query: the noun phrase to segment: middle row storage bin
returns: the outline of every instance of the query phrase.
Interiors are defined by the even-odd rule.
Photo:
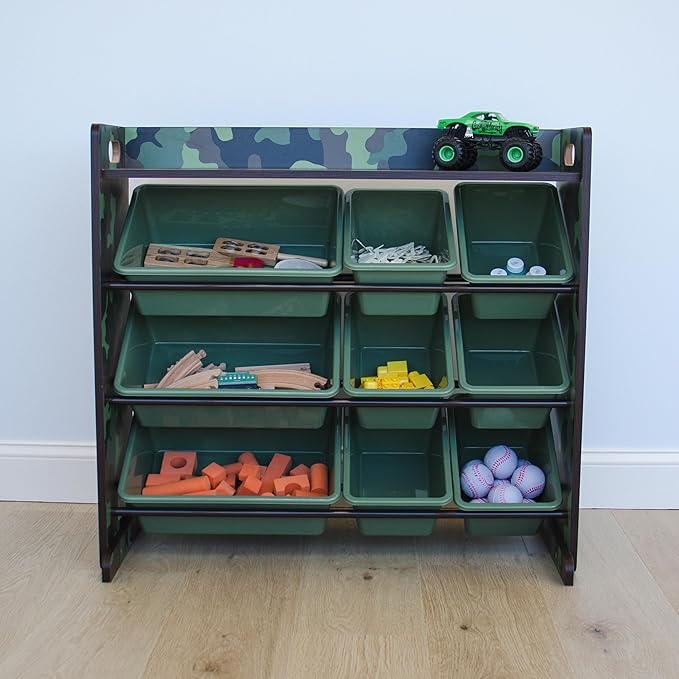
[[[570,375],[555,314],[543,320],[489,320],[476,318],[469,295],[454,296],[455,342],[451,337],[447,298],[440,294],[437,314],[430,316],[387,315],[379,316],[364,314],[353,293],[345,301],[343,350],[340,342],[341,299],[333,294],[328,311],[322,318],[260,317],[143,316],[134,305],[127,323],[114,383],[117,392],[125,396],[183,396],[195,399],[197,407],[138,405],[138,416],[145,425],[180,426],[193,422],[207,427],[220,426],[258,427],[265,420],[276,426],[319,428],[328,410],[326,406],[301,406],[295,409],[270,404],[256,410],[243,406],[231,406],[228,399],[295,398],[305,400],[326,400],[338,395],[341,381],[350,398],[389,400],[450,398],[454,392],[453,351],[456,347],[460,390],[477,397],[555,397],[568,391]],[[196,389],[144,388],[144,384],[157,383],[169,366],[191,350],[205,349],[208,363],[226,363],[228,371],[238,366],[309,362],[312,372],[328,379],[327,389],[310,391],[286,389]],[[430,429],[436,420],[438,407],[388,407],[368,405],[356,408],[362,427],[380,429]],[[407,361],[409,370],[428,375],[434,386],[429,389],[368,389],[361,387],[361,377],[376,376],[378,367],[393,361]],[[473,426],[482,428],[543,426],[548,409],[504,408],[478,408],[474,414]],[[200,399],[206,396],[224,399],[224,407],[199,408]],[[343,352],[344,368],[340,376],[340,356]]]

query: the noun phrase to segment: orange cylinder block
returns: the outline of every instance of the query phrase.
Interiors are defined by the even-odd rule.
[[[320,496],[327,496],[329,487],[328,480],[328,467],[324,464],[318,463],[311,466],[311,492]]]
[[[211,486],[209,478],[205,476],[200,476],[165,484],[149,487],[145,487],[142,491],[142,495],[149,495],[154,496],[159,495],[185,495],[189,493],[198,492],[206,490],[211,490]]]

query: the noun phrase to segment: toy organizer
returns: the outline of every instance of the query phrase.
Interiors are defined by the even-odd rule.
[[[462,519],[469,535],[522,535],[540,532],[564,583],[572,585],[577,556],[589,219],[591,133],[588,128],[540,131],[538,140],[547,152],[536,170],[524,173],[507,172],[497,160],[480,156],[471,170],[446,172],[432,169],[431,148],[439,133],[437,129],[223,128],[135,128],[96,124],[91,130],[94,321],[100,557],[103,581],[111,581],[140,530],[156,533],[321,535],[332,518],[353,518],[363,535],[429,535],[438,521]],[[142,495],[145,477],[159,472],[164,451],[196,450],[198,469],[210,463],[229,466],[248,450],[265,466],[277,452],[304,466],[325,465],[328,471],[327,495]],[[537,502],[523,505],[475,504],[461,495],[460,466],[499,442],[536,461],[547,473],[547,487]],[[190,351],[204,350],[210,366],[296,365],[314,389],[272,388],[264,378],[253,389],[251,374],[226,373],[206,388],[155,387],[170,366]],[[420,244],[423,262],[388,263],[356,253],[410,244]],[[517,255],[529,267],[545,266],[547,275],[489,275]],[[245,269],[232,264],[242,255],[260,261]]]

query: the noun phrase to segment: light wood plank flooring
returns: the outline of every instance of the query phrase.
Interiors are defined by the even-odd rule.
[[[654,678],[673,679],[679,676],[679,511],[583,511],[581,523],[581,550],[575,588],[564,588],[539,538],[465,539],[459,522],[443,522],[431,538],[363,538],[350,521],[329,523],[329,531],[321,538],[189,537],[141,536],[112,584],[104,585],[98,578],[95,508],[84,505],[0,503],[0,679],[214,678],[245,679],[520,679]]]

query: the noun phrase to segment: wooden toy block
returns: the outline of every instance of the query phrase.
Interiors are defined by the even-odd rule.
[[[323,388],[327,385],[328,380],[321,376],[300,371],[290,370],[267,370],[262,372],[256,372],[258,386],[262,389],[277,389],[312,390],[319,390]]]
[[[274,480],[287,475],[291,469],[292,463],[292,458],[287,455],[276,453],[272,457],[262,476],[262,488],[264,492],[271,492],[274,488]]]
[[[201,470],[202,475],[207,476],[210,481],[212,490],[215,488],[226,479],[226,472],[223,466],[213,462],[212,462]]]
[[[206,490],[189,493],[186,493],[185,496],[214,496],[218,495],[217,491],[214,489],[209,489],[211,490]]]
[[[260,372],[268,370],[295,370],[303,372],[311,372],[310,363],[306,363],[275,364],[273,364],[254,366],[242,366],[233,368],[235,372],[246,372],[253,373],[257,371]]]
[[[241,481],[245,481],[248,477],[253,476],[258,479],[262,479],[262,470],[267,468],[261,466],[257,464],[244,464],[241,469],[238,475],[238,479]]]
[[[211,485],[207,476],[199,476],[171,483],[150,487],[145,487],[142,491],[142,495],[150,495],[154,496],[167,495],[185,495],[189,493],[197,492],[205,490],[211,490]]]
[[[228,268],[233,267],[233,257],[207,248],[190,248],[183,246],[149,244],[144,260],[144,267],[149,268]]]
[[[255,476],[249,476],[243,482],[237,490],[236,495],[243,496],[257,496],[261,489],[261,480]]]
[[[225,481],[223,481],[214,488],[216,495],[227,496],[233,496],[236,492],[235,487],[229,484]]]
[[[238,461],[244,464],[252,464],[259,465],[258,461],[254,454],[250,452],[244,452],[238,457]]]
[[[217,238],[212,249],[217,253],[231,257],[249,257],[259,259],[269,266],[275,266],[280,248],[280,246],[269,244],[251,240],[242,240],[235,238],[227,237]]]
[[[300,464],[290,470],[289,475],[291,476],[304,475],[310,478],[310,468],[304,464]]]
[[[274,480],[274,491],[275,495],[282,496],[290,493],[296,489],[305,490],[310,490],[310,483],[308,477],[301,475],[293,476],[284,477]]]
[[[170,483],[181,480],[184,478],[191,478],[188,476],[184,475],[180,472],[167,472],[163,474],[147,474],[145,486],[155,486]]]
[[[163,455],[160,472],[160,474],[173,473],[180,473],[187,476],[192,476],[195,472],[197,468],[197,453],[194,451],[166,451]]]
[[[311,485],[310,489],[312,493],[327,496],[328,494],[328,468],[326,464],[318,463],[311,466]]]
[[[232,474],[238,474],[243,466],[243,462],[237,462],[225,465],[224,464],[224,469],[227,475]]]

